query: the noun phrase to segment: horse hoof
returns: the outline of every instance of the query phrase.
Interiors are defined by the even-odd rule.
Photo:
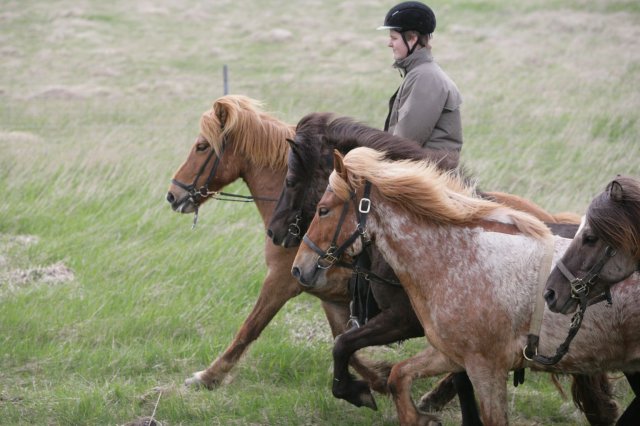
[[[362,381],[353,381],[346,389],[338,387],[333,387],[333,394],[335,398],[343,399],[357,407],[367,407],[375,411],[377,410],[377,405],[373,396],[367,384]]]
[[[432,398],[431,392],[423,396],[417,404],[417,408],[421,411],[426,413],[437,412],[441,411],[445,405],[436,398]]]
[[[184,384],[188,387],[195,388],[205,388],[211,391],[215,386],[215,382],[209,383],[205,382],[202,378],[202,372],[194,373],[192,377],[186,379]]]
[[[430,415],[421,415],[418,421],[418,425],[421,426],[443,426],[443,425],[442,421],[438,418],[434,416]]]

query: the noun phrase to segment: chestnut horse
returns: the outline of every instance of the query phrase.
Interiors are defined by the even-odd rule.
[[[405,161],[385,161],[383,153],[367,148],[355,148],[342,159],[337,153],[328,189],[322,198],[293,264],[292,273],[300,281],[308,285],[326,275],[326,248],[335,245],[334,254],[358,255],[368,240],[377,246],[398,277],[409,297],[430,344],[423,352],[393,366],[388,383],[402,425],[426,424],[432,417],[418,412],[411,398],[411,383],[416,378],[466,370],[477,395],[483,422],[488,425],[508,424],[506,384],[509,370],[530,367],[545,371],[591,374],[598,372],[621,370],[632,372],[640,371],[640,335],[636,332],[640,326],[640,281],[634,275],[611,290],[617,303],[610,307],[595,304],[584,319],[583,326],[566,356],[552,367],[526,361],[523,353],[536,302],[542,302],[541,290],[549,270],[551,258],[558,258],[566,249],[570,241],[552,235],[547,227],[533,216],[478,197],[472,188],[451,174],[441,173],[432,163]],[[549,353],[561,343],[567,332],[567,317],[544,309],[540,331],[539,352]]]
[[[333,169],[333,149],[345,154],[358,146],[366,146],[383,152],[387,159],[441,159],[441,154],[420,148],[415,142],[363,125],[347,117],[337,117],[330,113],[312,113],[301,119],[296,129],[296,136],[290,144],[286,182],[270,223],[268,233],[275,243],[287,247],[298,246],[302,236],[306,231]],[[371,292],[381,311],[362,325],[351,329],[336,338],[333,349],[334,367],[333,394],[359,407],[374,399],[365,383],[355,380],[348,372],[348,361],[353,353],[366,346],[386,344],[396,341],[425,335],[402,287],[387,284],[398,280],[375,247],[371,247],[372,264],[370,270],[385,280],[371,280]],[[593,424],[605,424],[617,415],[615,404],[612,400],[606,374],[592,377],[574,377],[574,398]],[[482,195],[522,211],[526,211],[564,232],[564,236],[574,236],[577,226],[578,215],[563,213],[553,216],[528,200],[509,194],[495,192]],[[454,380],[463,393],[459,393],[464,422],[471,423],[475,405],[471,385],[463,372],[455,377],[448,377],[441,383],[440,392],[427,395],[420,401],[420,408],[426,411],[438,409],[454,395],[454,389],[446,385]],[[313,285],[328,287],[345,286],[352,272],[344,268],[336,268],[326,274],[326,280]]]
[[[166,199],[175,211],[182,213],[197,213],[199,206],[216,195],[216,191],[241,178],[247,185],[265,225],[269,222],[285,177],[288,148],[286,139],[294,136],[294,128],[262,111],[257,101],[243,96],[229,95],[220,98],[214,102],[213,107],[202,115],[200,123],[200,133],[192,147],[186,160],[175,173]],[[344,332],[349,318],[349,295],[346,288],[338,287],[331,289],[303,289],[291,275],[290,268],[297,250],[278,247],[266,239],[264,249],[265,259],[268,270],[257,300],[251,312],[227,349],[211,363],[207,369],[195,373],[186,383],[192,385],[200,385],[210,388],[220,384],[246,350],[288,300],[298,295],[304,290],[320,298],[334,337]],[[351,361],[355,369],[371,384],[385,383],[389,367],[376,364],[366,364],[354,356]],[[384,391],[383,384],[376,387]]]

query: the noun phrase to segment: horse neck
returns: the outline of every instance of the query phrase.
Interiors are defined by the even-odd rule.
[[[477,227],[433,224],[426,219],[415,218],[391,203],[376,198],[371,200],[373,205],[368,226],[376,244],[398,276],[403,286],[413,301],[422,305],[423,315],[418,315],[429,322],[432,306],[452,306],[451,296],[455,298],[455,309],[464,311],[478,309],[474,304],[489,303],[496,298],[506,301],[511,310],[509,314],[521,325],[528,325],[536,296],[540,267],[545,248],[543,240],[538,243],[525,236],[486,232]],[[513,277],[518,277],[519,282],[514,282]]]
[[[259,167],[252,164],[248,161],[245,161],[241,176],[253,197],[259,198],[254,201],[262,219],[265,228],[266,230],[277,203],[269,200],[277,200],[281,193],[286,173],[286,169],[278,170],[267,167]]]

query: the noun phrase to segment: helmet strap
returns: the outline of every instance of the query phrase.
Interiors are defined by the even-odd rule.
[[[402,39],[408,51],[407,56],[411,55],[419,44],[417,39],[416,41],[412,47],[410,47],[408,41],[406,37],[407,32],[403,32],[401,33]]]

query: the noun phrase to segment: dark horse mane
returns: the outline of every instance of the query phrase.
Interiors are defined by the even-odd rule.
[[[613,246],[629,253],[635,258],[640,260],[640,180],[627,176],[618,176],[607,185],[606,190],[594,198],[587,211],[587,220],[595,234]]]
[[[385,159],[393,160],[406,159],[422,159],[431,157],[431,152],[420,147],[414,141],[396,136],[361,123],[349,117],[336,116],[332,113],[319,113],[315,112],[307,115],[300,120],[297,126],[296,135],[296,140],[308,140],[319,139],[317,145],[319,145],[323,138],[328,145],[344,154],[357,147],[365,146],[376,150],[385,152]]]

